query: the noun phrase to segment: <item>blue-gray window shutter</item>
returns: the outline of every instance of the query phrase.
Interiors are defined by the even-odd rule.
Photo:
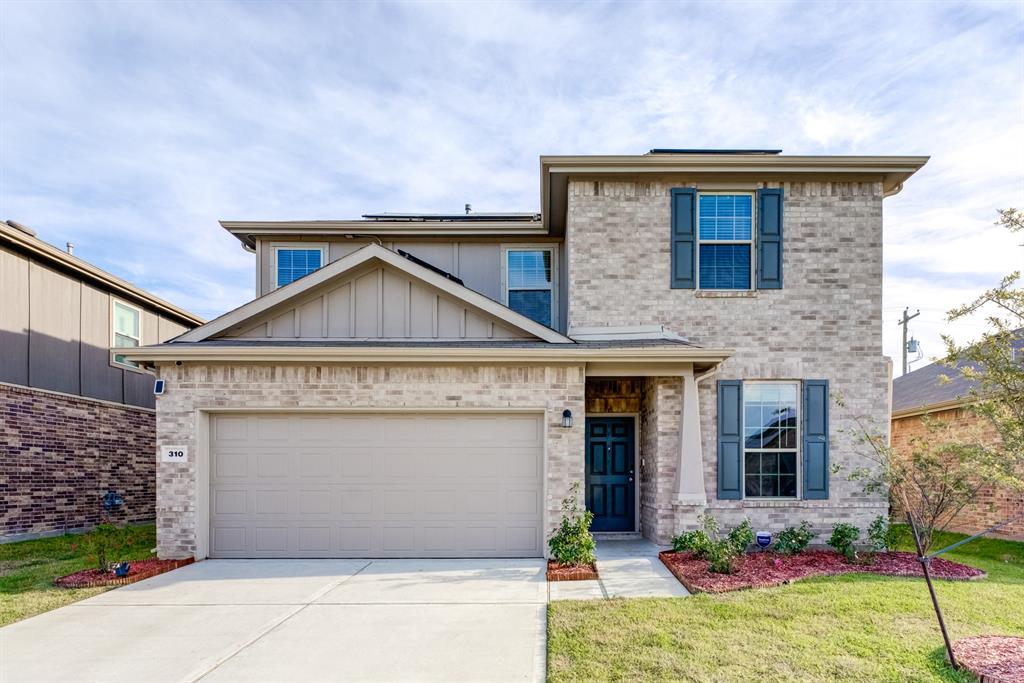
[[[718,385],[717,418],[718,458],[718,499],[742,499],[742,461],[743,453],[742,430],[742,380],[719,380]]]
[[[783,280],[783,189],[760,189],[757,193],[757,261],[756,268],[758,289],[781,289]]]
[[[696,190],[692,188],[672,188],[671,196],[671,289],[694,289],[696,285]]]
[[[803,498],[816,500],[829,498],[829,380],[805,380],[803,384]]]

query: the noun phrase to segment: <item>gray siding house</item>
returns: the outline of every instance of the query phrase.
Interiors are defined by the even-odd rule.
[[[112,490],[126,501],[110,512],[117,518],[135,522],[155,518],[154,374],[109,349],[114,346],[138,346],[166,341],[204,322],[199,318],[38,239],[30,229],[13,222],[0,224],[0,457],[0,536],[6,540],[91,526],[101,519],[101,496]]]
[[[572,483],[581,482],[596,532],[640,534],[663,544],[708,512],[728,526],[748,516],[757,528],[777,529],[809,519],[820,532],[839,520],[865,526],[888,505],[832,471],[867,462],[850,430],[856,417],[888,430],[889,363],[882,353],[882,204],[928,160],[923,157],[790,157],[769,151],[727,152],[658,150],[635,156],[541,156],[541,210],[536,214],[368,215],[359,220],[278,222],[226,221],[221,224],[256,256],[256,299],[171,341],[116,351],[153,369],[168,385],[157,401],[159,554],[164,557],[540,557]]]

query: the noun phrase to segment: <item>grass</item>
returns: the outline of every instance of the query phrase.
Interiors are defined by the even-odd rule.
[[[93,567],[95,563],[89,559],[80,534],[55,537],[4,544],[0,544],[0,627],[4,625],[96,595],[110,589],[104,587],[73,589],[57,588],[51,584],[55,578]],[[155,545],[155,526],[129,527],[127,531],[129,544],[124,559],[135,560],[153,557],[151,550]]]
[[[908,579],[860,574],[810,579],[786,586],[716,595],[702,594],[683,599],[642,599],[551,603],[548,613],[548,674],[551,681],[625,680],[632,681],[901,681],[950,681],[967,683],[975,679],[948,667],[938,626],[923,579]],[[936,588],[952,638],[985,634],[1024,635],[1024,543],[981,538],[942,556],[987,571],[989,578],[970,582],[937,581]],[[945,533],[936,539],[936,550],[963,537]]]

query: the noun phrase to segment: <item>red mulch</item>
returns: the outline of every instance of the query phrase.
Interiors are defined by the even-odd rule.
[[[769,552],[760,552],[743,555],[736,562],[736,572],[732,574],[716,574],[708,571],[708,562],[698,559],[688,552],[677,553],[669,551],[660,552],[660,559],[688,590],[715,593],[751,588],[777,586],[808,577],[835,575],[849,573],[873,573],[891,576],[923,576],[921,566],[914,554],[906,552],[879,553],[866,557],[863,563],[848,563],[838,552],[827,550],[810,550],[792,556]],[[969,580],[987,576],[980,569],[938,558],[931,560],[932,577],[953,580]]]
[[[562,565],[554,560],[549,560],[547,566],[547,571],[546,576],[548,581],[597,580],[598,576],[596,565],[572,566]]]
[[[149,559],[129,562],[129,574],[124,577],[117,577],[111,572],[102,572],[97,569],[83,570],[55,579],[54,584],[59,587],[68,588],[75,588],[126,585],[173,570],[194,562],[193,557],[182,560],[169,560]]]
[[[999,636],[977,636],[959,639],[952,646],[959,664],[976,675],[982,683],[1024,683],[1024,638]]]

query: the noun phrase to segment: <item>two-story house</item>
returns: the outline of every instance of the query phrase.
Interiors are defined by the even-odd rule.
[[[113,347],[149,345],[165,341],[201,324],[204,320],[83,260],[38,238],[32,229],[14,222],[0,223],[0,541],[88,528],[107,516],[119,521],[140,522],[155,519],[155,445],[154,376],[137,363],[109,350]]]
[[[924,157],[784,156],[772,151],[655,150],[643,156],[541,156],[541,210],[538,214],[370,215],[356,221],[222,222],[256,258],[257,299],[167,343],[125,351],[127,358],[154,366],[167,388],[157,401],[159,553],[164,557],[464,557],[543,556],[547,533],[559,522],[559,503],[579,481],[597,532],[638,533],[662,543],[709,512],[727,526],[749,516],[756,528],[776,529],[808,519],[821,531],[839,520],[864,526],[888,509],[885,497],[866,495],[833,466],[851,468],[866,463],[851,427],[856,416],[888,431],[889,365],[882,353],[882,203],[927,161]]]

